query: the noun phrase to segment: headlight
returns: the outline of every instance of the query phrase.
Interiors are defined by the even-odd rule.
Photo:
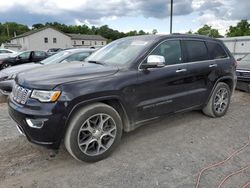
[[[31,98],[39,100],[41,102],[56,102],[58,99],[61,93],[60,91],[45,91],[37,90],[33,90],[32,95],[31,93]]]

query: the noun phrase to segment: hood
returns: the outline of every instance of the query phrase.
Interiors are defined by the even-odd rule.
[[[43,64],[35,63],[26,63],[28,64],[24,64],[15,66],[2,70],[1,72],[6,75],[9,76],[17,74],[23,71],[25,71],[35,68],[43,66],[41,65]]]
[[[237,69],[242,70],[250,70],[250,61],[240,61],[237,67]]]
[[[118,68],[114,66],[96,64],[84,62],[72,62],[70,63],[60,64],[46,65],[36,69],[31,70],[27,72],[18,74],[16,80],[18,84],[24,87],[33,89],[50,90],[54,88],[59,85],[70,82],[83,80],[94,79],[98,79],[105,76],[111,75],[117,72]]]

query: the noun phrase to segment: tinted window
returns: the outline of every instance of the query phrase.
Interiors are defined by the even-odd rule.
[[[162,43],[154,50],[153,51],[150,55],[159,55],[165,57],[165,64],[168,65],[181,63],[182,61],[181,47],[180,42],[179,40],[172,40],[170,41],[166,41]]]
[[[34,54],[35,57],[44,57],[45,56],[45,52],[39,51],[35,51]]]
[[[23,59],[28,59],[30,57],[30,53],[32,52],[25,52],[23,53],[22,53],[18,56]]]
[[[13,53],[11,51],[5,50],[0,50],[0,53]]]
[[[220,44],[211,42],[207,42],[207,45],[208,49],[211,59],[218,59],[225,58],[227,57],[227,53],[225,51],[221,46]]]
[[[90,55],[91,54],[87,52],[83,52],[81,53],[74,54],[65,59],[67,62],[76,61],[81,61],[86,60],[84,59]]]
[[[183,41],[184,44],[186,48],[187,54],[186,53],[187,61],[188,62],[193,62],[207,60],[209,59],[206,44],[205,46],[205,42],[201,41],[193,41],[189,40],[191,41]]]

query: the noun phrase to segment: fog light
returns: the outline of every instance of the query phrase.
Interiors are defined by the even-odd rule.
[[[26,121],[29,127],[33,128],[40,129],[43,127],[44,123],[46,120],[47,119],[30,119],[26,118]]]

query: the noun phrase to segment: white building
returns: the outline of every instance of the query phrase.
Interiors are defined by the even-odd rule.
[[[236,37],[224,38],[220,38],[228,48],[235,57],[238,58],[242,57],[247,54],[250,54],[250,36],[243,36],[241,37]]]
[[[72,46],[77,47],[84,47],[99,46],[103,46],[107,44],[107,39],[106,39],[103,37],[99,35],[91,35],[75,34],[68,34],[71,38],[72,42]]]
[[[61,48],[82,47],[103,46],[107,44],[107,39],[104,38],[98,35],[91,35],[71,34],[67,34],[60,31],[51,27],[45,27],[40,29],[32,30],[21,35],[15,37],[11,39],[11,42],[3,45],[3,47],[7,48],[11,48],[13,46],[19,46],[19,50],[45,50],[45,51],[51,48]]]

